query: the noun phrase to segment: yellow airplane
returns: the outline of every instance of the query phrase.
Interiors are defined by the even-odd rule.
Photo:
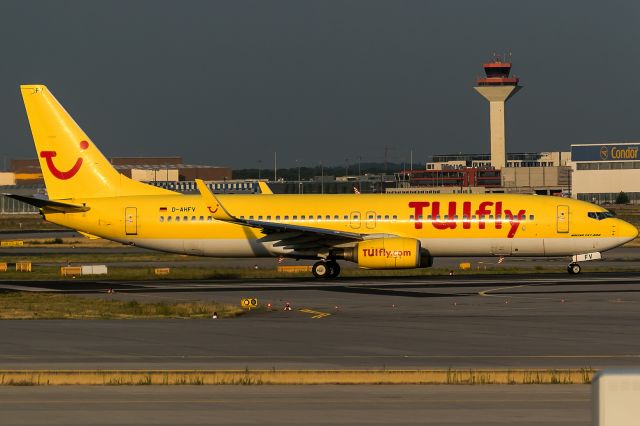
[[[185,195],[134,181],[117,172],[44,85],[23,85],[21,90],[46,186],[49,200],[13,195],[17,199],[37,206],[46,220],[81,232],[126,244],[168,252],[217,257],[282,257],[317,260],[312,269],[313,275],[319,278],[335,277],[340,273],[339,259],[354,262],[363,268],[378,269],[421,268],[431,266],[435,256],[574,256],[567,270],[573,274],[580,273],[580,261],[599,259],[601,252],[624,244],[639,235],[636,227],[615,217],[604,208],[585,202],[559,197],[501,194],[449,195],[394,194],[274,195],[263,185],[264,195],[213,195],[202,180],[197,181],[199,195]]]

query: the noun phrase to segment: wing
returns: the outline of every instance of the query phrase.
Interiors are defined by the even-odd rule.
[[[226,209],[210,191],[202,180],[196,179],[197,187],[205,201],[212,206],[214,211],[213,218],[217,220],[249,227],[261,229],[263,233],[270,237],[276,234],[277,238],[273,239],[286,239],[290,243],[294,241],[308,243],[323,239],[334,242],[339,241],[345,242],[352,241],[360,241],[368,238],[370,235],[364,234],[340,231],[329,229],[312,227],[275,222],[239,218],[229,213]]]

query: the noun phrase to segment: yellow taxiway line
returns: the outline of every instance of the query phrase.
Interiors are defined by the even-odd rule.
[[[322,312],[305,308],[298,311],[302,312],[312,314],[311,318],[313,318],[317,319],[326,317],[331,315],[330,313]]]

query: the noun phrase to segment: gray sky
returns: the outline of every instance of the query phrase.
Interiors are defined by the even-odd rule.
[[[18,88],[21,83],[45,83],[107,156],[147,156],[182,155],[188,162],[239,167],[271,167],[275,150],[281,166],[294,166],[296,158],[305,165],[340,164],[362,157],[362,161],[383,161],[384,145],[390,146],[390,161],[408,161],[410,149],[418,161],[433,153],[489,151],[488,104],[471,88],[493,52],[512,51],[515,73],[525,88],[509,101],[507,109],[507,151],[567,150],[570,144],[639,139],[640,3],[633,1],[364,1],[79,1],[4,1],[0,2],[0,154],[8,159],[36,157]]]

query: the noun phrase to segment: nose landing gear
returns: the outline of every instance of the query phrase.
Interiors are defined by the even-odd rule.
[[[580,264],[573,262],[569,264],[567,268],[569,274],[579,274],[581,270]]]
[[[320,279],[329,278],[334,278],[338,276],[340,272],[340,267],[338,263],[332,259],[328,261],[320,261],[315,263],[312,268],[312,272],[315,277]]]

